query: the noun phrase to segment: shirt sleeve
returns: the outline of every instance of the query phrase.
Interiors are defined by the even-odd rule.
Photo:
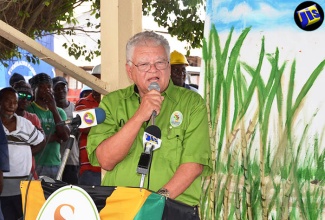
[[[67,120],[67,116],[65,112],[62,108],[57,108],[62,120],[64,121]]]
[[[38,129],[43,131],[43,129],[41,125],[41,123],[39,119],[35,113],[34,115],[34,121],[32,122]]]
[[[87,138],[87,147],[86,147],[88,154],[90,163],[94,166],[99,166],[99,163],[96,156],[95,151],[98,145],[103,141],[111,136],[117,132],[117,127],[115,122],[112,116],[111,107],[112,106],[107,103],[111,103],[105,95],[98,107],[102,108],[105,111],[106,115],[105,121],[104,122],[93,127],[91,127],[90,131]]]
[[[192,104],[190,115],[190,119],[189,124],[184,135],[183,146],[183,150],[181,159],[181,163],[192,162],[198,163],[203,165],[204,167],[202,174],[204,176],[209,176],[212,172],[211,150],[210,143],[208,122],[206,106],[204,100],[200,97],[198,101]]]
[[[18,117],[18,121],[19,119],[21,121],[20,126],[21,124],[21,132],[19,132],[20,139],[23,140],[25,139],[28,144],[32,145],[36,145],[43,141],[44,140],[44,136],[42,132],[41,131],[37,129],[37,127],[33,125],[31,121],[23,117]]]

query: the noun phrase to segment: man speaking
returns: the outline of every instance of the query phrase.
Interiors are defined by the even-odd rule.
[[[126,46],[126,72],[134,84],[126,88],[109,93],[102,100],[99,107],[105,110],[106,118],[104,122],[92,128],[88,136],[87,149],[91,165],[99,165],[107,171],[101,185],[112,186],[138,187],[143,175],[137,172],[140,156],[146,151],[147,145],[143,141],[144,133],[147,127],[152,125],[152,121],[161,131],[161,143],[155,147],[148,150],[148,154],[152,154],[150,166],[143,182],[143,187],[192,206],[199,205],[201,190],[201,176],[211,175],[212,170],[211,155],[206,105],[204,101],[199,94],[184,88],[175,86],[170,79],[171,69],[169,62],[170,50],[168,42],[164,37],[153,32],[145,31],[137,34],[129,40]],[[157,89],[149,87],[153,83],[159,85]],[[156,120],[151,120],[153,116]]]

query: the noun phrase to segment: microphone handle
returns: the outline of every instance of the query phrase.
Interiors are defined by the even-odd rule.
[[[65,148],[66,147],[63,155],[59,169],[56,176],[56,180],[62,180],[63,173],[66,165],[67,160],[70,154],[72,148],[75,141],[77,141],[76,135],[78,134],[78,127],[74,127],[70,134],[69,140],[68,138]]]
[[[156,111],[154,111],[152,112],[151,121],[151,125],[155,125],[155,118],[157,115]]]
[[[66,125],[74,123],[74,120],[72,119],[67,119],[69,120],[62,121],[56,124],[56,125],[60,126],[61,125]]]
[[[67,160],[70,154],[71,149],[70,148],[66,148],[64,152],[60,166],[56,176],[56,180],[58,180],[62,181],[63,172],[66,165]]]

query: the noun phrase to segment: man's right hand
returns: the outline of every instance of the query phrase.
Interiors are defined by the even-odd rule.
[[[150,120],[151,117],[153,112],[156,111],[156,114],[159,115],[162,103],[164,99],[164,98],[159,92],[155,90],[152,90],[142,96],[140,106],[135,115],[138,118],[143,122]]]

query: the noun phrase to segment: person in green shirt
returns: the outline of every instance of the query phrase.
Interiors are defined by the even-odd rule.
[[[207,113],[205,102],[199,94],[190,90],[174,85],[170,79],[171,69],[169,62],[170,58],[170,49],[168,41],[162,36],[150,31],[145,31],[137,34],[128,41],[126,48],[126,72],[134,84],[126,88],[111,92],[104,97],[98,106],[106,111],[106,119],[102,124],[92,127],[88,136],[87,149],[90,162],[94,165],[100,165],[106,172],[101,185],[114,186],[139,187],[142,175],[137,173],[137,168],[140,156],[144,152],[143,139],[145,129],[151,125],[150,120],[154,111],[156,112],[155,125],[161,129],[161,146],[153,151],[151,166],[148,173],[145,177],[143,187],[149,190],[156,191],[161,194],[189,205],[195,206],[199,204],[201,192],[201,176],[209,176],[212,172],[211,151],[210,146]],[[159,85],[160,91],[153,90],[149,91],[148,86],[154,82]]]
[[[63,109],[56,106],[56,104],[53,93],[53,83],[51,77],[45,73],[39,73],[32,77],[29,82],[33,90],[35,95],[35,99],[27,109],[28,112],[34,113],[37,115],[41,122],[42,127],[46,136],[47,143],[43,150],[35,155],[36,171],[39,176],[44,176],[56,179],[57,174],[61,165],[60,144],[65,141],[67,141],[69,137],[70,131],[69,127],[63,123],[59,123],[67,119],[67,116]]]

